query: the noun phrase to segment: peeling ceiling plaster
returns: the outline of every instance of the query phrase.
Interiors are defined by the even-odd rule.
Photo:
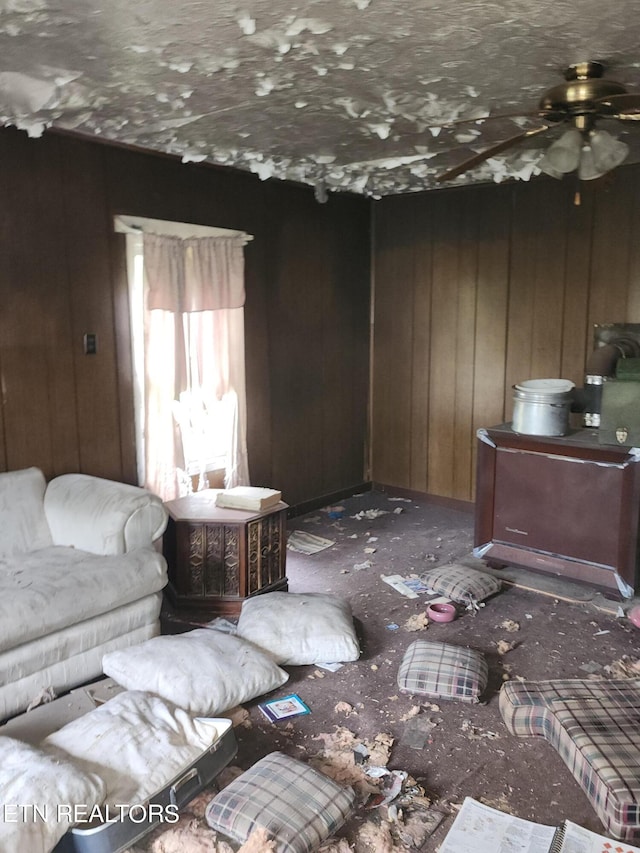
[[[571,63],[594,59],[606,64],[606,76],[640,92],[640,29],[637,0],[621,0],[604,6],[600,0],[503,0],[499,2],[419,0],[405,4],[392,0],[301,0],[249,0],[240,3],[223,0],[55,0],[0,0],[0,121],[37,137],[51,127],[176,155],[186,162],[209,162],[252,171],[262,179],[287,179],[314,184],[319,199],[328,191],[345,190],[377,196],[435,188],[437,175],[477,152],[540,122],[536,119],[519,118],[441,127],[448,122],[504,113],[531,113],[543,92],[562,81],[562,70]],[[559,134],[554,129],[523,143],[451,182],[457,184],[532,178],[544,149]],[[612,123],[614,132],[633,147],[628,161],[640,160],[640,122]]]

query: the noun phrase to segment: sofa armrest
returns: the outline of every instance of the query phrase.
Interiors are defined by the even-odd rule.
[[[83,474],[65,474],[53,479],[48,485],[44,497],[44,508],[54,545],[75,547],[95,554],[110,555],[122,554],[140,547],[149,547],[153,541],[160,537],[166,528],[168,514],[159,497],[142,488]]]

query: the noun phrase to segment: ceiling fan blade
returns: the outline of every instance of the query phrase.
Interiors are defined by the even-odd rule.
[[[599,110],[603,108],[610,110],[617,115],[612,117],[618,118],[620,114],[635,114],[640,113],[640,94],[620,94],[602,98],[595,101]]]
[[[531,129],[518,134],[484,151],[477,154],[455,167],[436,177],[436,182],[443,182],[451,179],[471,169],[494,156],[514,146],[526,138],[534,136],[549,129],[551,125],[544,125],[543,127]]]
[[[461,124],[468,124],[505,119],[533,118],[544,119],[545,113],[538,111],[531,112],[521,111],[514,113],[505,113],[490,115],[482,117],[468,118],[446,121],[439,123],[430,124],[423,128],[420,132],[430,129],[454,127]]]

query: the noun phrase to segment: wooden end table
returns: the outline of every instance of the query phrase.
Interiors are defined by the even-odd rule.
[[[209,489],[165,503],[169,519],[163,542],[163,551],[168,563],[169,582],[167,588],[168,597],[175,608],[197,609],[216,615],[237,615],[245,599],[255,594],[287,589],[286,566],[286,522],[288,505],[282,502],[265,511],[248,511],[216,507],[215,500],[219,490]]]

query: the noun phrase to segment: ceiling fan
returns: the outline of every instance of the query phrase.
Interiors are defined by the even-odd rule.
[[[544,93],[535,112],[508,116],[500,115],[474,120],[478,122],[501,118],[532,117],[543,120],[542,126],[525,130],[473,156],[438,176],[435,180],[442,182],[452,179],[529,138],[536,136],[562,124],[569,125],[564,134],[551,145],[538,165],[546,174],[558,178],[577,169],[580,180],[588,180],[602,176],[622,162],[628,154],[628,145],[596,126],[600,119],[628,121],[640,121],[640,94],[630,94],[622,84],[603,78],[604,67],[600,62],[589,61],[571,65],[564,72],[565,81]]]

